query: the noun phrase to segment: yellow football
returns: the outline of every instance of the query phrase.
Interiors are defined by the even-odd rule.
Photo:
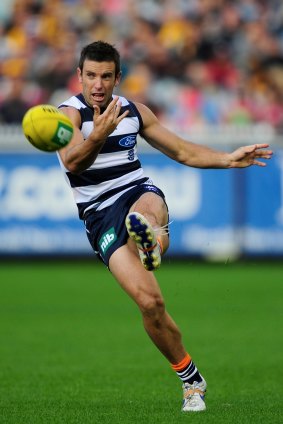
[[[35,147],[40,150],[48,152],[52,152],[60,149],[66,146],[70,141],[73,135],[73,125],[69,118],[60,111],[60,110],[53,106],[48,104],[42,104],[33,107],[28,110],[24,116],[22,123],[23,132],[28,141]]]

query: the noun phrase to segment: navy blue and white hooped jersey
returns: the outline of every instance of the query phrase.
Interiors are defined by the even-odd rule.
[[[122,104],[120,115],[129,109],[129,114],[122,120],[114,131],[110,134],[95,161],[89,168],[79,174],[72,174],[64,165],[58,153],[57,153],[61,167],[72,190],[74,198],[78,208],[80,218],[83,219],[86,212],[91,209],[100,210],[112,204],[125,192],[135,186],[146,182],[151,183],[145,176],[140,162],[137,155],[137,136],[143,125],[142,118],[135,105],[123,97],[118,97]],[[58,107],[72,106],[80,112],[81,118],[81,129],[84,139],[87,139],[93,128],[93,108],[87,105],[82,94],[70,97]]]

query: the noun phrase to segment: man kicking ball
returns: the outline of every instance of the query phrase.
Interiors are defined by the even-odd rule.
[[[97,255],[109,269],[122,288],[139,307],[146,332],[159,350],[167,359],[183,384],[184,401],[182,408],[184,412],[205,410],[204,397],[207,385],[182,342],[181,332],[167,311],[161,291],[153,271],[160,266],[162,255],[169,247],[168,226],[168,210],[163,192],[145,175],[137,154],[137,139],[138,133],[151,145],[172,159],[186,166],[205,168],[242,168],[254,165],[266,166],[260,159],[269,159],[272,154],[267,144],[244,146],[231,153],[221,152],[187,141],[165,128],[149,108],[140,103],[135,103],[121,96],[113,96],[113,90],[121,80],[120,57],[115,47],[102,41],[98,41],[85,46],[82,50],[77,71],[78,78],[83,92],[66,100],[59,107],[72,121],[74,128],[74,135],[70,143],[58,153],[59,162],[72,191],[78,208],[79,217],[84,221],[88,238]]]

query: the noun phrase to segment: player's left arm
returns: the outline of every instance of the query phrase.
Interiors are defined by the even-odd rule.
[[[199,168],[241,168],[253,165],[263,166],[267,165],[260,159],[270,159],[272,155],[272,151],[266,149],[270,146],[267,144],[257,144],[241,147],[230,153],[212,149],[206,146],[196,144],[192,142],[185,140],[163,126],[149,108],[142,104],[135,103],[143,119],[143,128],[140,135],[150,144],[155,148],[159,150],[174,160],[188,166]]]

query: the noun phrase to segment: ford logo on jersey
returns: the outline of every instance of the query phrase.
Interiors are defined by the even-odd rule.
[[[124,137],[119,141],[119,145],[125,147],[133,147],[136,143],[136,135],[131,135]]]

